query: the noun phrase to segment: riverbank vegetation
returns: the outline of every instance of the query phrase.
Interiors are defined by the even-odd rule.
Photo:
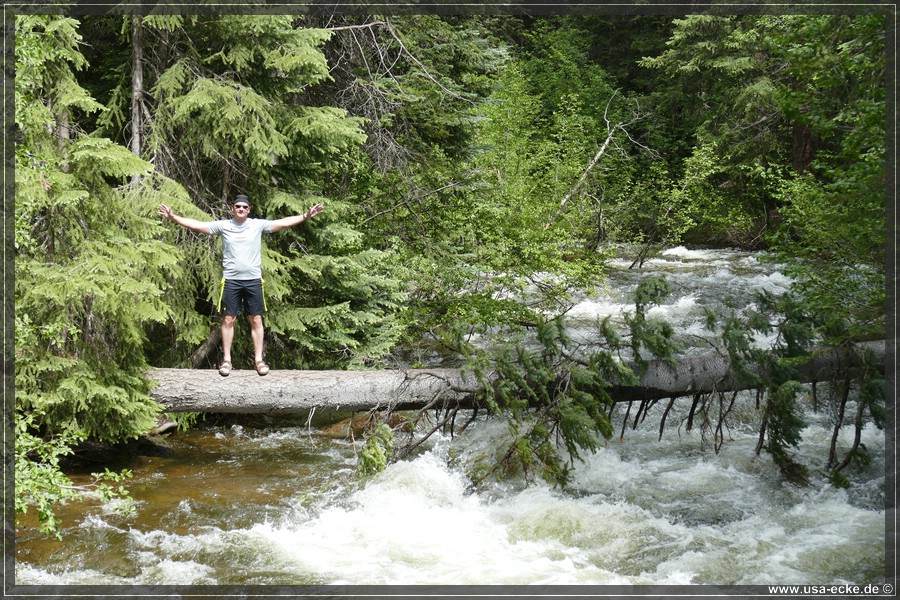
[[[15,22],[15,342],[17,511],[36,503],[52,531],[52,501],[62,497],[58,460],[82,439],[121,443],[149,431],[158,415],[144,373],[149,366],[211,367],[218,361],[215,307],[220,271],[216,242],[161,223],[154,211],[161,202],[194,219],[222,218],[234,193],[249,194],[257,217],[278,218],[323,201],[327,210],[312,222],[266,239],[267,358],[277,369],[344,369],[427,365],[449,355],[476,372],[497,369],[505,375],[495,412],[506,416],[514,436],[503,467],[565,483],[567,458],[592,449],[612,432],[602,375],[620,367],[612,359],[624,349],[675,359],[666,325],[647,320],[643,311],[665,291],[664,281],[644,285],[626,334],[605,330],[606,347],[584,360],[572,358],[561,323],[575,290],[597,287],[613,248],[628,245],[635,270],[659,248],[682,243],[765,250],[797,280],[793,297],[762,302],[758,321],[741,324],[728,315],[710,315],[731,357],[778,362],[780,377],[767,383],[759,444],[793,480],[805,475],[789,454],[802,428],[789,364],[817,343],[839,345],[883,337],[885,326],[885,18],[882,14],[728,15],[676,16],[211,16],[17,16]],[[867,415],[883,424],[883,380],[875,367],[858,376],[857,428]],[[775,351],[761,354],[749,345],[749,331],[775,328],[780,333]],[[475,347],[472,339],[516,340],[534,334],[541,349]],[[833,447],[828,467],[836,483],[858,446],[842,458]],[[236,336],[235,356],[251,356],[247,331]],[[537,415],[523,411],[528,395],[546,401]]]

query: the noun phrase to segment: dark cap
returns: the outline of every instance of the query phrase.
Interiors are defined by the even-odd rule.
[[[246,202],[250,204],[248,196],[247,196],[243,194],[239,194],[235,196],[233,204],[242,201]]]

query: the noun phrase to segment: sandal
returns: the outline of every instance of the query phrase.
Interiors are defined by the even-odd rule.
[[[231,372],[232,366],[230,361],[223,361],[220,366],[218,370],[219,374],[224,377],[228,376]]]
[[[266,375],[270,370],[268,366],[264,361],[258,361],[255,366],[257,373],[261,376]]]

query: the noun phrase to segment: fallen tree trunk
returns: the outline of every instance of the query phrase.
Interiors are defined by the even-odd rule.
[[[422,408],[436,398],[471,406],[479,386],[473,378],[464,378],[458,369],[445,369],[358,371],[308,371],[274,370],[262,378],[254,370],[235,370],[227,377],[221,377],[216,370],[155,369],[148,375],[159,383],[150,394],[170,412],[257,413],[276,414],[303,413],[314,410],[345,411],[351,412],[378,409],[405,409]]]
[[[714,392],[739,391],[756,387],[744,381],[732,370],[729,359],[717,354],[681,359],[673,370],[662,361],[651,361],[638,386],[612,386],[611,395],[618,401],[645,400],[697,395]],[[794,366],[800,381],[807,383],[832,380],[839,374],[851,374],[862,365],[860,354],[871,352],[884,373],[885,341],[863,342],[857,345],[858,353],[851,354],[842,349],[826,348],[814,351],[810,359]],[[751,372],[757,375],[764,381],[770,379],[769,374],[759,369],[750,368]]]
[[[463,375],[458,369],[421,369],[366,371],[272,371],[262,378],[250,370],[237,370],[227,377],[222,377],[214,370],[154,369],[148,375],[159,384],[150,394],[170,412],[301,414],[316,410],[349,412],[390,409],[395,410],[418,409],[447,404],[471,408],[476,402],[476,394],[482,387],[472,375]],[[728,359],[717,355],[682,358],[673,369],[661,361],[652,361],[636,386],[611,384],[609,392],[616,401],[648,400],[723,391],[735,391],[752,387],[739,379],[731,369]],[[807,382],[831,380],[835,375],[861,366],[857,357],[840,350],[827,349],[814,354],[812,358],[797,367],[801,380]],[[880,341],[859,344],[865,349],[873,352],[884,368],[885,342]]]

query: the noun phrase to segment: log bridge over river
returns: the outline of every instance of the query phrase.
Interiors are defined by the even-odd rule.
[[[420,369],[353,371],[307,371],[273,370],[262,378],[252,370],[234,370],[229,377],[221,377],[216,370],[172,369],[154,369],[148,375],[159,384],[150,393],[169,412],[181,412],[283,414],[302,414],[318,411],[353,412],[379,410],[406,410],[448,405],[474,408],[480,385],[476,378],[457,369]],[[681,359],[673,369],[661,361],[652,361],[636,386],[610,384],[610,395],[618,402],[670,398],[722,391],[736,391],[747,388],[734,373],[727,358],[715,354]],[[840,349],[825,349],[813,353],[812,358],[796,368],[804,382],[827,381],[861,366],[860,352],[850,353]],[[885,341],[859,343],[857,348],[876,358],[884,367]]]

